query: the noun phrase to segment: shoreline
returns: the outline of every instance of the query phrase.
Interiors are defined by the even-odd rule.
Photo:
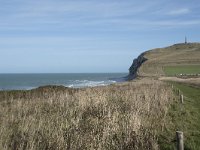
[[[8,75],[10,76],[4,75],[0,76],[0,91],[26,91],[35,89],[46,86],[62,86],[68,88],[85,88],[90,87],[105,86],[116,83],[127,81],[127,77],[126,79],[127,74],[123,73],[119,73],[113,74],[114,73],[96,74],[97,73],[89,74],[84,74],[80,73],[82,74],[71,75],[73,74],[53,74],[45,75],[47,74],[39,75],[25,75],[23,74],[15,76],[16,75]]]
[[[127,82],[129,81],[131,80],[129,80],[125,77],[121,77],[123,78],[117,78],[120,79],[124,79],[122,80],[109,80],[108,79],[109,83],[103,83],[91,85],[79,86],[69,86],[71,85],[66,86],[61,84],[57,85],[55,84],[43,85],[36,87],[29,88],[25,89],[8,89],[4,90],[0,89],[0,92],[18,92],[31,91],[39,89],[48,88],[46,89],[51,88],[56,88],[71,89],[80,89],[91,88],[100,87],[104,87],[112,85],[114,85]],[[93,82],[106,82],[104,81],[90,81]]]

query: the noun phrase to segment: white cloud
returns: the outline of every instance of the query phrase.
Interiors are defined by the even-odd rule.
[[[0,23],[0,30],[14,30],[37,31],[56,30],[60,31],[64,29],[66,31],[74,30],[79,31],[87,29],[96,31],[131,30],[144,29],[148,29],[160,27],[180,27],[185,26],[200,25],[200,20],[191,20],[188,18],[178,20],[173,20],[173,16],[187,14],[191,12],[189,8],[185,8],[173,9],[167,12],[171,6],[166,5],[160,11],[159,7],[162,3],[157,1],[153,3],[149,2],[123,1],[88,1],[90,0],[82,1],[48,1],[48,4],[45,0],[41,2],[35,1],[30,1],[24,2],[18,7],[14,11],[10,8],[12,5],[8,5],[7,9],[3,9],[3,14],[5,15],[0,16],[0,20],[5,20]],[[11,13],[6,13],[7,10]]]
[[[190,9],[186,8],[182,8],[180,9],[172,10],[167,13],[169,15],[182,15],[190,13]]]
[[[163,28],[170,27],[175,28],[187,26],[200,25],[200,20],[198,19],[189,20],[191,19],[184,20],[180,20],[168,19],[161,20],[157,19],[158,20],[148,19],[129,19],[117,18],[115,19],[109,19],[95,20],[88,22],[87,23],[88,26],[101,24],[105,25],[105,24],[109,26],[109,25],[114,27],[119,30],[121,29],[124,30],[133,30],[142,29],[146,29],[159,28],[157,27]],[[113,27],[112,29],[114,29]]]
[[[52,19],[65,18],[70,19],[78,17],[78,18],[82,17],[93,18],[101,18],[120,17],[133,15],[137,15],[143,13],[147,13],[150,9],[154,8],[155,3],[149,2],[144,3],[138,2],[132,1],[134,2],[118,1],[90,1],[86,0],[87,1],[44,1],[40,2],[36,1],[32,1],[24,2],[20,5],[14,9],[11,4],[7,6],[3,6],[7,9],[3,9],[2,14],[5,14],[2,16],[5,16],[6,20],[20,19],[27,20],[33,19],[35,20],[39,18],[46,19]]]

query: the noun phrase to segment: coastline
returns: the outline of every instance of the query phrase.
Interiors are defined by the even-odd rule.
[[[128,75],[126,74],[128,73],[89,73],[85,74],[79,73],[75,73],[77,74],[17,74],[19,75],[12,74],[4,75],[0,74],[0,85],[0,91],[22,90],[30,90],[45,86],[63,86],[67,88],[82,88],[89,87],[104,86],[116,83],[122,82],[126,80],[124,76]]]
[[[193,114],[186,113],[182,113],[182,107],[180,107],[180,95],[182,91],[176,87],[182,88],[184,96],[184,102],[183,106],[189,105],[192,111],[195,106],[200,107],[195,103],[198,101],[199,89],[195,89],[184,85],[178,85],[162,81],[168,79],[164,74],[162,64],[168,64],[167,58],[171,58],[172,54],[175,50],[179,51],[179,47],[174,46],[161,49],[157,49],[143,53],[134,60],[129,70],[129,75],[123,78],[125,82],[117,82],[106,86],[102,86],[79,88],[72,88],[61,86],[46,85],[30,90],[6,91],[0,91],[0,122],[1,127],[0,130],[1,135],[0,140],[1,144],[0,149],[6,148],[1,145],[12,148],[16,147],[28,149],[67,149],[96,149],[160,149],[168,147],[173,148],[175,143],[171,142],[174,138],[174,134],[182,120],[181,116],[192,121],[198,125],[197,118],[199,121],[199,113],[195,111]],[[190,132],[190,125],[186,125],[185,132],[192,133],[199,129],[198,126]],[[187,45],[182,44],[177,46],[186,47],[186,53],[188,53]],[[169,57],[165,52],[169,49]],[[192,105],[189,100],[194,100]],[[191,136],[186,134],[186,138]],[[181,48],[181,54],[184,51]],[[188,118],[187,115],[193,116]],[[195,138],[200,139],[197,135]],[[178,57],[174,57],[176,61]],[[194,144],[198,145],[198,141]],[[187,62],[187,57],[184,58]],[[190,57],[189,62],[192,62]],[[190,49],[193,51],[196,49]],[[196,81],[192,81],[194,84]]]

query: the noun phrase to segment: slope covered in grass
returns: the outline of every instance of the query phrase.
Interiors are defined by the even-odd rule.
[[[164,67],[164,71],[167,76],[173,76],[183,74],[200,74],[200,65],[182,65],[184,66],[178,65],[180,66],[166,66]]]
[[[179,89],[184,96],[184,104],[181,104],[179,99],[179,95],[175,92],[177,95],[176,100],[172,105],[167,116],[168,123],[169,122],[165,129],[161,134],[160,138],[160,142],[161,149],[170,149],[174,150],[176,142],[175,139],[175,131],[183,131],[184,135],[185,150],[199,150],[200,148],[200,140],[199,142],[200,136],[200,88],[192,87],[186,84],[179,84],[174,82],[173,84],[175,88],[173,89]]]
[[[165,74],[164,70],[165,66],[185,66],[191,65],[189,66],[198,65],[199,67],[200,63],[200,43],[190,43],[186,44],[175,44],[175,45],[164,48],[159,48],[148,51],[144,53],[143,52],[143,57],[144,57],[148,60],[144,62],[138,70],[138,74],[141,76],[151,76],[149,77],[156,76],[161,76],[165,75]]]

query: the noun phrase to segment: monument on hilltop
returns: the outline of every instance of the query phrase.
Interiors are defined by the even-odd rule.
[[[187,37],[185,35],[185,44],[187,44]]]

